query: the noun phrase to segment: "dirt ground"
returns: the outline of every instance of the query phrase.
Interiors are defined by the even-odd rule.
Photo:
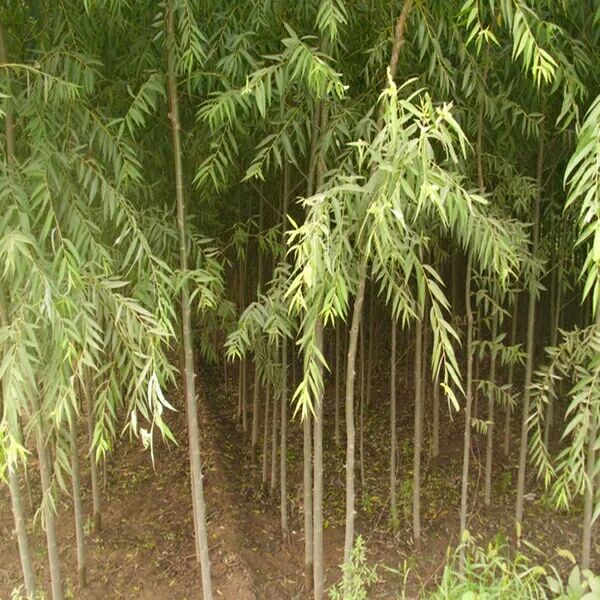
[[[63,494],[58,516],[60,555],[67,598],[95,599],[126,598],[161,600],[201,598],[199,568],[195,562],[185,417],[180,394],[174,392],[171,399],[180,410],[169,419],[180,445],[156,445],[154,469],[148,452],[122,440],[108,462],[103,497],[103,530],[96,536],[87,523],[88,585],[83,591],[77,587],[74,533],[69,499]],[[248,440],[235,422],[235,402],[215,373],[206,371],[201,375],[200,412],[213,585],[216,597],[234,600],[303,598],[302,451],[301,429],[296,422],[289,427],[289,463],[290,543],[281,540],[277,491],[273,499],[262,489],[260,459],[252,465]],[[357,532],[364,537],[371,562],[378,564],[379,582],[370,590],[369,598],[397,598],[402,588],[403,574],[408,569],[408,597],[419,597],[421,588],[431,586],[443,570],[449,544],[457,543],[463,422],[461,414],[444,420],[439,464],[428,461],[427,442],[424,449],[422,506],[423,544],[418,552],[412,542],[412,403],[399,400],[399,437],[398,464],[400,528],[393,536],[388,519],[389,398],[386,378],[374,372],[371,406],[366,409],[364,445],[364,486],[357,468]],[[472,446],[471,514],[469,529],[483,541],[511,536],[516,474],[515,452],[506,460],[499,451],[495,461],[492,508],[483,509],[483,472],[484,438],[476,435]],[[566,571],[570,566],[556,555],[557,547],[579,553],[581,513],[563,514],[547,507],[541,490],[532,482],[527,499],[523,536],[540,550],[535,560],[543,564],[547,559]],[[339,580],[344,538],[344,448],[335,446],[332,418],[327,418],[325,433],[325,552],[327,585]],[[13,589],[20,585],[20,566],[6,486],[0,489],[0,599],[9,600]],[[44,535],[37,521],[30,538],[39,581],[49,586]],[[89,515],[91,509],[87,469],[83,464],[84,507]],[[328,382],[326,412],[333,416],[333,393]],[[596,570],[600,569],[598,538],[594,556]],[[40,497],[32,476],[34,503]],[[409,395],[410,384],[399,389]]]

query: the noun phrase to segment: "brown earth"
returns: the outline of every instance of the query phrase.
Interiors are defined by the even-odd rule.
[[[61,563],[67,598],[96,599],[104,598],[183,599],[201,598],[198,568],[194,554],[185,415],[182,408],[170,420],[180,446],[156,444],[154,469],[148,452],[122,439],[109,461],[103,499],[103,531],[97,536],[86,526],[89,586],[82,590],[77,588],[74,537],[70,503],[64,494],[58,516]],[[234,420],[234,400],[214,372],[205,372],[200,412],[213,584],[216,597],[234,600],[304,598],[303,586],[302,477],[302,435],[298,423],[289,423],[289,462],[290,544],[281,541],[277,491],[273,500],[261,487],[260,457],[258,466],[252,464],[248,440]],[[357,529],[365,541],[371,562],[377,563],[380,580],[370,591],[369,598],[399,598],[404,574],[408,570],[408,597],[418,597],[422,586],[430,586],[442,572],[449,544],[457,544],[463,421],[461,414],[443,422],[440,461],[436,466],[428,459],[427,443],[424,450],[422,505],[423,541],[420,552],[412,544],[411,511],[412,477],[412,405],[401,396],[411,397],[410,383],[399,387],[399,436],[398,465],[400,527],[396,536],[391,533],[388,514],[389,403],[386,374],[374,370],[371,406],[366,409],[364,451],[365,472],[364,487],[357,468]],[[492,509],[483,510],[483,473],[484,437],[475,435],[472,451],[471,512],[469,527],[482,540],[511,538],[517,456],[505,459],[499,451],[495,458]],[[327,585],[337,582],[343,550],[344,482],[344,449],[336,447],[333,430],[333,394],[330,381],[327,390],[325,441],[325,556]],[[541,551],[528,550],[542,564],[548,559],[565,571],[570,565],[555,555],[557,547],[579,553],[581,513],[563,514],[547,507],[541,490],[531,481],[523,535]],[[0,599],[10,599],[12,589],[20,585],[20,568],[6,486],[0,489]],[[45,562],[45,539],[38,522],[31,532],[31,544],[38,577],[50,589]],[[87,471],[84,467],[84,508],[91,511]],[[32,474],[34,500],[40,497]],[[600,570],[600,561],[596,544],[595,567]],[[174,405],[182,407],[181,398],[175,394]]]

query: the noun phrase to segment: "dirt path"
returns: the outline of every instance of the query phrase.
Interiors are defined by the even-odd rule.
[[[60,557],[66,597],[82,599],[117,598],[137,598],[151,600],[200,599],[200,570],[195,562],[185,415],[181,410],[169,420],[180,445],[165,447],[159,442],[155,451],[156,462],[153,470],[150,453],[136,446],[130,447],[125,440],[116,447],[108,465],[106,486],[103,492],[103,531],[96,536],[90,529],[90,520],[86,525],[86,545],[88,560],[88,586],[83,590],[77,589],[74,536],[71,507],[64,494],[58,508],[58,532]],[[219,444],[211,433],[213,424],[204,420],[208,413],[203,409],[201,426],[209,526],[209,539],[215,597],[239,600],[252,600],[263,597],[257,594],[254,576],[245,559],[249,552],[243,535],[239,532],[236,518],[237,508],[217,450]],[[13,590],[21,584],[20,567],[7,489],[2,485],[0,494],[0,600],[8,600]],[[30,533],[30,542],[39,584],[49,590],[49,576],[46,564],[45,537],[38,524]],[[92,512],[87,465],[83,465],[84,509],[88,515]],[[39,499],[39,487],[32,470],[34,506]],[[175,406],[182,407],[182,400],[175,393],[171,399]]]

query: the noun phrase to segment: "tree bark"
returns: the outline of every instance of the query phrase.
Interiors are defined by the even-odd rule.
[[[367,260],[365,259],[361,264],[359,276],[359,284],[354,303],[352,322],[349,335],[349,342],[347,364],[345,406],[346,430],[346,516],[345,532],[344,563],[348,563],[350,559],[354,541],[355,497],[355,443],[354,406],[354,388],[356,355],[366,280]]]
[[[36,397],[33,401],[33,409],[37,416],[37,421],[35,425],[35,433],[43,500],[42,504],[45,526],[52,595],[53,600],[63,600],[63,594],[58,547],[56,532],[55,515],[51,501],[52,492],[51,473],[51,466],[49,462],[48,453],[43,433],[44,426],[38,401]]]
[[[270,402],[270,391],[271,387],[268,381],[265,386],[265,406],[264,421],[263,444],[262,467],[262,482],[263,488],[266,493],[268,478],[268,445],[270,437],[269,436],[269,424]]]
[[[511,430],[511,418],[512,408],[510,404],[506,408],[505,420],[504,439],[504,454],[507,458],[510,454]],[[511,346],[515,346],[517,337],[518,312],[519,298],[518,292],[515,296],[513,308],[511,324],[510,343]],[[511,362],[508,367],[508,372],[507,381],[511,394],[513,393],[514,371],[514,364]]]
[[[315,402],[314,435],[314,470],[313,527],[314,543],[313,588],[315,600],[322,600],[324,589],[323,540],[323,395],[322,390]],[[320,319],[315,328],[316,345],[321,354],[323,349],[323,328]],[[320,367],[321,378],[323,373],[322,367]]]
[[[354,472],[355,454],[354,396],[354,386],[356,351],[364,297],[368,263],[367,257],[363,257],[360,265],[357,292],[354,303],[352,322],[349,335],[346,381],[345,407],[347,447],[346,452],[346,517],[344,555],[344,562],[349,563],[354,540],[355,498]],[[390,75],[393,79],[396,74],[400,49],[404,41],[404,32],[406,23],[412,4],[412,0],[405,0],[399,17],[396,23],[392,53],[389,68]]]
[[[488,414],[487,418],[488,424],[486,446],[485,479],[484,505],[489,508],[491,501],[491,483],[493,455],[493,440],[495,405],[494,393],[491,393],[488,399]],[[496,374],[496,352],[493,346],[490,362],[490,372],[489,376],[492,386],[495,386]],[[493,345],[497,337],[498,323],[498,316],[496,312],[492,315],[492,330],[491,334],[492,340]]]
[[[340,348],[341,344],[340,335],[340,326],[338,325],[335,329],[335,408],[335,413],[334,434],[336,446],[339,448],[341,443],[340,436]]]
[[[181,312],[184,354],[185,380],[189,443],[191,448],[191,468],[193,472],[195,504],[200,541],[200,554],[197,558],[201,565],[202,587],[204,600],[212,600],[212,590],[204,496],[196,395],[195,382],[195,374],[189,292],[187,281],[183,281],[181,292]],[[177,75],[175,61],[175,37],[174,2],[170,0],[167,6],[166,18],[167,22],[167,77],[174,162],[174,171],[176,187],[177,221],[179,236],[179,251],[180,271],[185,274],[188,268],[185,224],[186,218],[182,156],[180,133],[179,102],[177,90]]]
[[[598,424],[595,407],[592,407],[591,421],[590,425],[586,461],[586,483],[583,520],[582,539],[581,569],[590,569],[590,558],[592,546],[592,537],[593,525],[592,520],[596,490],[596,478],[595,474],[596,464],[596,453],[597,431]]]
[[[289,543],[289,530],[287,510],[287,436],[288,418],[287,414],[288,394],[288,342],[287,337],[283,336],[282,343],[282,378],[281,401],[281,423],[280,428],[281,432],[280,441],[280,508],[282,537],[283,543]],[[287,162],[284,164],[283,181],[283,207],[282,214],[283,228],[284,236],[287,227],[288,205],[290,182],[289,166]],[[283,242],[285,246],[285,237]]]
[[[259,411],[259,392],[260,388],[259,377],[259,370],[255,358],[254,365],[254,379],[253,402],[252,436],[251,439],[251,457],[252,463],[255,463],[257,454]]]
[[[423,338],[422,331],[423,327],[422,322],[422,318],[418,317],[416,322],[415,331],[414,401],[415,402],[414,415],[414,445],[413,468],[413,538],[416,548],[420,549],[421,537],[420,506],[420,473],[422,442],[423,437],[422,400],[422,346]]]
[[[530,407],[530,388],[532,380],[535,349],[534,345],[535,337],[536,291],[536,282],[531,281],[529,287],[529,293],[526,360],[525,375],[525,387],[523,397],[523,408],[522,415],[517,486],[516,510],[515,512],[517,532],[520,532],[524,507],[525,481],[527,456],[528,426]],[[539,239],[540,206],[541,202],[544,150],[544,131],[542,125],[539,138],[537,162],[537,191],[535,200],[532,245],[532,253],[535,257],[538,253]]]
[[[85,545],[83,509],[82,507],[81,490],[77,444],[76,424],[75,415],[73,415],[70,425],[70,442],[72,481],[73,504],[77,553],[78,573],[79,585],[84,588],[87,583]]]
[[[465,301],[467,326],[466,339],[466,349],[467,373],[465,390],[466,394],[465,411],[465,421],[463,451],[463,461],[460,516],[460,543],[467,528],[468,494],[469,466],[471,437],[471,416],[472,394],[472,381],[473,361],[472,356],[473,320],[473,316],[471,304],[471,278],[472,254],[470,250],[467,261],[465,288]],[[464,546],[461,545],[460,556],[460,566],[461,572],[464,570],[465,560]]]
[[[396,487],[396,403],[396,363],[397,341],[397,325],[392,315],[391,326],[391,354],[390,377],[390,437],[391,441],[390,448],[390,505],[392,526],[394,533],[397,533],[399,523],[398,522]]]
[[[25,589],[28,596],[33,599],[35,593],[35,576],[30,554],[25,517],[21,499],[18,474],[16,470],[16,464],[8,465],[8,474],[11,505],[16,531]],[[15,160],[15,147],[16,143],[13,116],[9,105],[5,112],[4,121],[6,140],[7,166],[11,167]],[[8,326],[8,311],[5,304],[4,293],[0,288],[0,326]],[[0,64],[8,63],[3,24],[0,20]],[[8,87],[10,93],[10,79],[7,73]]]

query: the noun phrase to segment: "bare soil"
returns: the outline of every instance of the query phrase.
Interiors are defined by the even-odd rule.
[[[61,562],[67,597],[84,599],[129,598],[160,600],[201,598],[199,565],[195,561],[184,409],[180,393],[173,393],[171,400],[180,410],[169,419],[180,445],[156,443],[154,468],[149,452],[122,439],[108,461],[103,496],[103,531],[96,535],[87,524],[88,585],[84,590],[77,587],[73,519],[68,495],[62,494],[58,518]],[[214,370],[201,373],[200,412],[213,584],[216,597],[235,600],[304,598],[302,510],[302,434],[297,422],[289,422],[289,460],[290,541],[281,540],[278,489],[273,499],[261,485],[260,455],[253,465],[249,449],[249,438],[235,421],[235,403],[233,384],[227,389]],[[400,529],[393,535],[388,515],[389,411],[388,375],[376,368],[373,373],[371,405],[366,408],[364,443],[364,483],[357,468],[357,531],[365,539],[370,561],[377,564],[380,581],[371,589],[369,598],[398,598],[407,569],[408,596],[418,598],[423,587],[430,587],[443,570],[449,546],[457,544],[463,421],[461,413],[449,419],[444,411],[440,458],[436,465],[427,458],[430,431],[426,428],[423,462],[422,508],[423,540],[420,550],[414,548],[411,523],[413,406],[410,378],[399,386],[399,436],[398,465]],[[486,511],[483,506],[483,468],[485,439],[475,434],[472,449],[471,509],[470,530],[483,541],[511,539],[516,473],[515,451],[506,459],[500,449],[494,458],[493,505]],[[344,428],[341,447],[335,445],[333,425],[333,392],[330,380],[327,386],[325,441],[325,556],[327,585],[339,580],[344,538]],[[523,534],[540,552],[527,548],[540,564],[549,561],[566,571],[570,564],[556,556],[557,547],[579,553],[581,512],[566,514],[549,508],[537,483],[529,483]],[[12,590],[20,585],[20,565],[6,486],[0,489],[0,599],[10,599]],[[49,588],[44,535],[38,520],[29,533],[39,582]],[[87,465],[83,464],[84,508],[91,513]],[[39,488],[32,469],[31,482],[34,504],[39,500]],[[596,538],[594,558],[596,570],[600,570],[600,549]],[[518,435],[513,431],[513,449]],[[431,410],[427,400],[426,415]]]

